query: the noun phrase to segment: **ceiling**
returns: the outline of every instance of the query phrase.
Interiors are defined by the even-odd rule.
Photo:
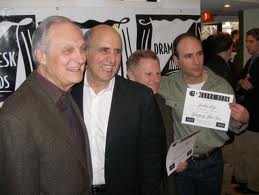
[[[230,16],[237,15],[238,11],[242,10],[251,9],[259,9],[259,0],[200,0],[201,4],[201,11],[212,11],[214,15],[226,15]],[[224,8],[225,3],[226,4],[230,4],[231,6],[228,8]]]

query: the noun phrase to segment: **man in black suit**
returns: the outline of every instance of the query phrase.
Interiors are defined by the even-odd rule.
[[[210,47],[212,51],[209,58],[205,61],[205,65],[207,66],[212,70],[218,75],[224,78],[232,87],[235,93],[236,83],[237,85],[237,79],[233,73],[232,65],[231,64],[230,59],[233,47],[233,41],[231,35],[225,32],[219,32],[218,34],[213,36],[209,41],[208,47]],[[233,144],[234,146],[234,132],[228,131],[227,133],[230,139],[226,142],[222,148],[222,152],[223,156],[224,164],[223,181],[221,194],[224,195],[231,189],[231,179],[233,175],[234,155]]]
[[[72,93],[81,108],[89,136],[93,171],[93,194],[116,195],[158,195],[160,190],[161,170],[161,139],[163,127],[161,118],[151,90],[145,86],[116,75],[121,61],[121,51],[122,43],[119,33],[111,27],[106,25],[98,25],[87,32],[85,36],[87,45],[87,68],[85,75],[84,82],[74,88]]]
[[[176,195],[175,185],[175,181],[174,174],[167,176],[166,167],[166,157],[167,151],[174,139],[173,123],[173,119],[171,114],[172,110],[171,107],[167,106],[165,100],[162,96],[158,94],[158,90],[160,85],[161,76],[160,63],[159,59],[153,51],[149,50],[137,50],[131,54],[126,63],[127,67],[127,75],[130,80],[138,82],[143,84],[151,88],[155,96],[155,98],[162,116],[163,122],[165,129],[165,133],[166,137],[162,144],[163,148],[162,150],[163,158],[163,163],[162,167],[163,171],[163,178],[161,186],[161,195]]]
[[[241,73],[241,78],[238,82],[239,85],[238,94],[241,98],[240,99],[242,104],[246,107],[250,114],[250,119],[248,127],[246,132],[240,136],[239,141],[236,145],[237,152],[240,157],[240,152],[245,158],[238,161],[237,162],[235,174],[236,180],[240,183],[240,187],[235,188],[241,193],[248,193],[250,194],[255,193],[259,194],[259,171],[258,167],[259,161],[259,147],[258,143],[259,139],[259,114],[258,110],[259,104],[259,81],[258,77],[259,73],[259,28],[253,28],[246,33],[246,44],[247,50],[251,57],[247,62],[243,69]]]
[[[236,86],[237,80],[236,82],[237,78],[234,78],[234,75],[232,69],[231,62],[229,61],[231,56],[233,46],[233,42],[232,38],[230,34],[223,32],[221,32],[216,35],[215,35],[210,39],[209,43],[209,47],[211,47],[211,53],[209,57],[204,63],[204,64],[217,74],[227,80],[227,81],[232,87],[234,91]]]

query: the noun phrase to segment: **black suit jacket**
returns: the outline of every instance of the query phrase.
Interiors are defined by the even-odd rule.
[[[233,90],[235,90],[237,81],[237,78],[235,78],[232,70],[232,66],[228,63],[220,56],[216,54],[212,56],[205,62],[206,66],[207,66],[218,75],[222,77],[227,80],[228,83],[232,86]]]
[[[105,183],[109,195],[158,195],[160,190],[161,170],[161,132],[163,129],[162,120],[151,90],[145,86],[118,76],[116,76],[108,124],[107,131],[105,155]],[[82,83],[73,87],[72,94],[82,111],[83,84]]]
[[[0,110],[0,194],[7,195],[45,195],[43,194],[67,195],[78,194],[87,195],[91,195],[91,180],[92,176],[88,142],[86,143],[87,155],[84,149],[79,147],[74,136],[74,131],[70,128],[64,117],[55,104],[41,87],[36,77],[35,73],[32,73],[18,89],[18,90],[7,99]],[[84,123],[81,114],[76,104],[72,99],[72,104],[83,127]]]
[[[249,67],[251,59],[251,58],[248,60],[244,68],[241,73],[241,79],[246,77],[247,73],[249,72],[250,77],[250,81],[253,85],[253,89],[247,91],[247,90],[241,88],[239,89],[239,93],[244,95],[244,101],[241,103],[246,107],[250,114],[250,118],[249,123],[248,130],[252,131],[259,132],[259,110],[258,112],[259,104],[259,57],[257,57]]]
[[[165,129],[165,134],[161,136],[165,136],[163,141],[162,144],[162,157],[163,155],[162,162],[162,169],[163,177],[162,184],[161,195],[176,195],[175,176],[173,172],[170,176],[167,175],[166,166],[166,158],[167,152],[170,146],[174,140],[173,120],[172,113],[172,109],[170,106],[166,105],[166,101],[165,100],[160,94],[156,94],[155,97],[157,103],[162,116],[163,122]]]

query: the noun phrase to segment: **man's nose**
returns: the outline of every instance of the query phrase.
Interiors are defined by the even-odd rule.
[[[153,79],[157,84],[160,80],[160,75],[155,74],[153,77]]]
[[[75,54],[74,56],[76,60],[78,60],[79,63],[82,64],[86,62],[86,53],[82,51],[78,50]]]
[[[196,54],[195,56],[194,54],[193,59],[194,64],[199,64],[200,60],[198,56]]]

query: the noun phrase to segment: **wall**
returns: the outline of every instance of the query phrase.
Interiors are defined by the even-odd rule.
[[[250,56],[247,52],[245,45],[246,36],[246,32],[251,29],[256,27],[259,28],[259,20],[256,18],[259,18],[259,9],[253,9],[251,10],[245,10],[243,13],[243,28],[244,36],[243,34],[244,42],[244,64],[247,61]]]
[[[238,22],[239,18],[238,20],[238,16],[215,16],[214,18],[214,22],[218,23],[225,22]]]
[[[161,0],[158,2],[147,2],[144,0],[71,0],[43,0],[45,1],[37,0],[23,0],[21,4],[21,0],[1,0],[1,7],[8,7],[6,8],[15,7],[54,7],[52,6],[58,7],[67,6],[71,7],[71,6],[75,7],[82,6],[94,6],[109,7],[113,6],[126,7],[137,7],[156,8],[160,9],[161,8],[166,8],[164,9],[171,8],[176,9],[182,12],[186,12],[191,11],[200,12],[200,0]]]

